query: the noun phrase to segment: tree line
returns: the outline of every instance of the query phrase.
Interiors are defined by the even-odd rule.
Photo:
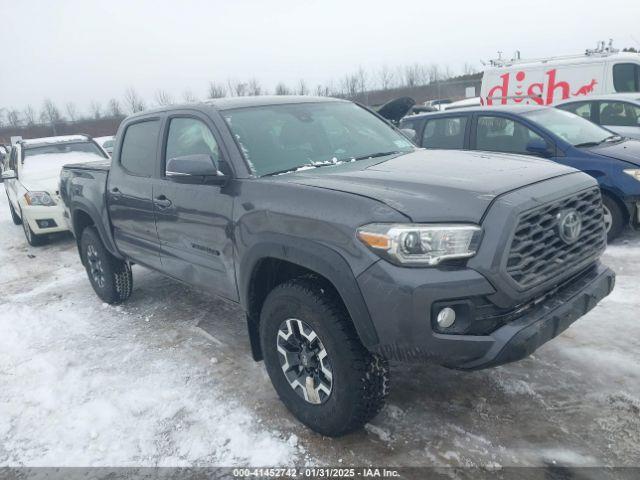
[[[303,77],[293,84],[278,82],[271,92],[256,77],[246,80],[229,79],[225,82],[209,82],[203,99],[211,99],[227,97],[269,95],[306,95],[329,96],[352,99],[371,91],[381,91],[420,86],[447,80],[455,76],[450,67],[436,64],[414,64],[393,68],[385,65],[374,71],[368,71],[361,67],[337,80],[311,87]],[[63,122],[74,122],[87,119],[120,118],[126,115],[144,111],[147,107],[164,106],[176,103],[192,103],[202,100],[190,89],[184,90],[181,98],[176,99],[167,90],[157,89],[152,99],[143,99],[133,87],[128,87],[120,100],[114,97],[104,104],[98,101],[91,101],[86,111],[81,111],[74,102],[68,102],[61,107],[48,98],[44,100],[38,111],[31,104],[21,109],[0,107],[0,128],[7,127],[19,128],[40,125],[54,125]],[[462,76],[477,74],[476,68],[466,62],[462,70]]]

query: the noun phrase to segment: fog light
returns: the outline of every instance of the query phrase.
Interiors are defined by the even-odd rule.
[[[456,316],[455,310],[449,307],[445,307],[438,313],[437,318],[437,322],[439,327],[444,328],[448,328],[452,326],[455,322]]]

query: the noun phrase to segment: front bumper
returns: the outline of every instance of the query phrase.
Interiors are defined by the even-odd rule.
[[[491,296],[495,291],[489,282],[480,274],[470,269],[450,270],[432,270],[426,276],[424,269],[399,269],[385,262],[378,262],[360,276],[358,281],[381,342],[370,349],[389,358],[404,361],[431,361],[448,367],[462,369],[482,369],[522,359],[566,329],[612,291],[615,281],[615,273],[606,266],[596,263],[556,288],[535,299],[520,315],[513,316],[492,332],[484,335],[448,334],[437,333],[432,326],[432,305],[447,300],[455,301],[476,296]]]
[[[69,230],[68,222],[64,215],[64,208],[59,199],[57,204],[53,206],[30,206],[25,204],[21,204],[22,220],[27,222],[34,234],[43,234],[60,232]]]

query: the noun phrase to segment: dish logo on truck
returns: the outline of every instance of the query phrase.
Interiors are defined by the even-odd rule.
[[[600,75],[585,75],[585,68],[580,69],[579,75],[571,75],[566,71],[559,73],[557,67],[543,71],[539,70],[528,71],[524,70],[508,72],[498,76],[492,83],[488,78],[483,84],[483,91],[486,90],[486,95],[482,96],[481,103],[488,105],[504,105],[511,103],[549,105],[562,100],[578,96],[585,96],[595,93],[600,83],[597,79]]]

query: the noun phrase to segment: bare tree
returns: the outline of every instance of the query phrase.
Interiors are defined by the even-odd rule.
[[[96,101],[92,101],[90,105],[90,110],[91,114],[94,119],[100,119],[102,115],[102,110],[101,105],[100,103]]]
[[[36,122],[36,113],[34,109],[31,105],[27,105],[23,112],[23,116],[25,120],[26,125],[29,126],[33,126]]]
[[[425,70],[424,66],[416,63],[417,64],[409,65],[404,67],[402,80],[405,87],[413,87],[427,84],[429,79],[429,75]]]
[[[358,91],[362,94],[367,91],[368,80],[368,76],[366,71],[365,71],[363,67],[360,66],[355,74],[358,80]]]
[[[248,85],[246,83],[231,79],[229,79],[227,83],[228,83],[228,89],[231,95],[240,96],[247,96],[247,89]]]
[[[248,85],[248,89],[247,94],[251,96],[258,96],[263,94],[262,88],[259,82],[256,78],[252,78],[249,82]]]
[[[78,115],[76,105],[72,102],[67,102],[65,106],[65,110],[70,121],[74,122],[78,119]]]
[[[45,124],[49,124],[52,128],[53,134],[57,135],[56,123],[60,122],[61,118],[60,112],[56,106],[51,99],[45,99],[41,113],[41,119]]]
[[[275,95],[290,95],[291,91],[287,85],[282,82],[279,82],[275,87]]]
[[[305,80],[301,78],[298,83],[297,90],[296,94],[301,95],[307,95],[309,94],[309,90],[308,88]]]
[[[0,128],[3,128],[5,125],[5,108],[0,108]]]
[[[316,96],[331,96],[331,90],[329,86],[318,84],[316,87],[315,92]]]
[[[183,95],[183,99],[185,103],[194,103],[198,102],[198,99],[192,91],[192,90],[188,88],[184,90]]]
[[[226,87],[224,85],[213,82],[210,81],[208,91],[208,98],[221,98],[226,97],[227,93]]]
[[[124,101],[126,106],[130,113],[136,113],[144,110],[145,106],[144,102],[139,96],[133,87],[129,87],[125,92]]]
[[[170,105],[174,102],[170,94],[164,90],[159,89],[161,90],[157,90],[154,97],[156,102],[159,106],[165,106]]]
[[[359,79],[357,75],[353,74],[348,74],[350,75],[345,75],[341,81],[341,87],[340,87],[342,95],[352,99],[356,97],[359,91]]]
[[[113,117],[118,117],[122,116],[122,111],[119,103],[117,99],[113,98],[109,100],[108,105],[108,111],[110,116]]]
[[[387,65],[383,65],[378,72],[378,77],[379,85],[382,90],[390,89],[393,85],[395,79],[394,72]]]
[[[19,111],[16,109],[9,109],[7,112],[6,116],[7,118],[7,122],[10,126],[15,128],[20,126],[21,122],[20,115]]]

